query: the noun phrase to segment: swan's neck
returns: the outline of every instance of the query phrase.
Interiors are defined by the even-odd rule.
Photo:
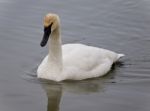
[[[54,30],[51,34],[50,38],[49,39],[49,51],[48,58],[48,62],[52,70],[53,68],[53,71],[59,71],[59,73],[62,69],[62,53],[61,40],[60,33],[60,29],[58,26],[58,28]]]

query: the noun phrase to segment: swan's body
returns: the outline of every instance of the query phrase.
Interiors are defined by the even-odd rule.
[[[120,57],[125,56],[122,54],[118,54],[114,52],[108,50],[90,46],[85,45],[81,44],[66,44],[62,46],[61,47],[60,27],[59,22],[59,18],[57,15],[53,14],[49,14],[45,17],[44,22],[44,26],[46,27],[51,26],[51,30],[50,33],[52,31],[50,39],[48,40],[49,44],[49,53],[44,59],[38,68],[37,73],[39,78],[42,78],[56,81],[60,81],[68,79],[76,80],[80,80],[90,78],[102,76],[106,74],[111,68],[112,64],[117,61]],[[44,40],[44,44],[41,43],[42,47],[43,46],[46,44]]]

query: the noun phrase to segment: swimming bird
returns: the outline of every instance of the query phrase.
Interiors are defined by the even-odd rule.
[[[113,63],[114,63],[120,58],[124,56],[124,54],[118,54],[115,52],[108,50],[96,47],[90,46],[87,45],[74,43],[75,44],[66,44],[62,45],[61,37],[60,20],[58,15],[53,13],[48,13],[44,18],[44,33],[43,38],[40,45],[41,45],[41,47],[47,46],[46,45],[48,41],[48,46],[49,50],[48,55],[47,55],[39,66],[37,70],[37,77],[40,78],[51,80],[59,82],[59,81],[68,80],[81,80],[85,79],[98,77],[103,76],[109,72],[111,68]]]

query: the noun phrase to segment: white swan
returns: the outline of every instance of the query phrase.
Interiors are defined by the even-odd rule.
[[[50,13],[44,17],[44,35],[41,44],[42,47],[46,45],[46,44],[48,40],[49,47],[49,51],[48,55],[47,55],[39,66],[37,72],[37,74],[38,78],[42,78],[51,80],[56,81],[60,81],[68,79],[76,80],[80,80],[90,78],[102,76],[106,74],[111,68],[112,64],[117,61],[120,57],[124,56],[124,54],[118,54],[114,52],[108,50],[86,45],[80,44],[66,44],[62,46],[61,45],[60,26],[60,21],[58,15]]]

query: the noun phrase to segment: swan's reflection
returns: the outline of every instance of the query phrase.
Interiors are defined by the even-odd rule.
[[[78,81],[79,82],[73,81],[68,81],[60,83],[58,83],[50,81],[42,80],[41,85],[42,83],[42,86],[46,92],[48,100],[47,111],[59,111],[59,106],[61,99],[62,94],[64,94],[61,92],[68,92],[78,94],[85,94],[94,93],[98,92],[103,91],[103,83],[104,79],[98,80],[100,79],[94,79],[96,80],[92,80]]]
[[[68,92],[78,94],[84,94],[95,93],[99,92],[104,91],[104,86],[105,86],[104,84],[107,80],[107,82],[112,79],[109,78],[113,78],[116,72],[115,71],[117,70],[114,70],[115,66],[108,75],[102,78],[98,78],[86,80],[80,81],[66,81],[59,83],[52,81],[44,80],[40,80],[43,88],[44,88],[45,91],[47,95],[48,100],[47,111],[59,111],[59,106],[61,99],[62,94],[63,96],[63,92]]]
[[[59,104],[61,99],[62,91],[62,86],[59,84],[42,84],[43,87],[46,92],[48,100],[47,111],[59,111]]]

